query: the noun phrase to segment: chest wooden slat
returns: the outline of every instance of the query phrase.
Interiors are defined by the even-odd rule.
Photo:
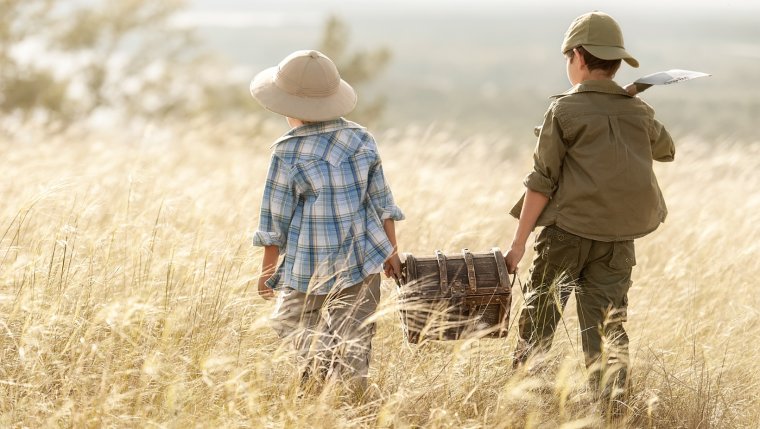
[[[446,255],[439,251],[433,256],[416,257],[410,254],[403,255],[402,272],[402,282],[399,287],[402,304],[402,320],[410,342],[416,343],[424,338],[434,340],[453,340],[472,336],[497,338],[506,336],[511,302],[511,288],[502,253],[497,247],[489,253],[472,253],[465,249],[458,255]]]

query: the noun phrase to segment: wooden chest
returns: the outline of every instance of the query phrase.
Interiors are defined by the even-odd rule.
[[[494,248],[488,253],[471,253],[467,248],[457,255],[446,255],[439,251],[428,257],[416,257],[410,254],[402,254],[402,278],[399,284],[402,320],[409,342],[417,343],[424,338],[432,340],[454,340],[467,337],[485,337],[496,338],[506,336],[511,302],[511,285],[502,253],[498,248]]]

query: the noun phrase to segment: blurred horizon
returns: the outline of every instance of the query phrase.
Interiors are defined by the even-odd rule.
[[[360,90],[360,100],[382,94],[389,99],[380,128],[415,124],[425,126],[435,123],[458,134],[495,133],[531,138],[532,125],[540,123],[550,96],[569,88],[559,47],[566,27],[578,15],[597,8],[611,14],[621,24],[626,40],[626,48],[642,62],[639,70],[623,65],[615,80],[622,85],[653,72],[677,68],[709,72],[713,77],[674,86],[652,88],[641,96],[657,110],[659,118],[679,134],[696,134],[707,138],[734,137],[750,140],[756,138],[753,121],[760,113],[760,86],[752,84],[760,71],[760,12],[760,5],[737,1],[695,3],[680,1],[663,3],[652,1],[614,4],[584,1],[543,2],[539,5],[528,1],[504,3],[493,0],[404,2],[397,0],[381,2],[296,1],[278,2],[231,0],[192,0],[188,9],[175,18],[175,25],[196,27],[204,44],[228,58],[239,67],[238,74],[252,77],[258,70],[275,65],[291,51],[317,47],[327,18],[334,15],[346,22],[350,30],[349,49],[368,50],[385,46],[393,54],[388,68],[373,82]],[[694,123],[694,116],[710,112],[716,123]]]

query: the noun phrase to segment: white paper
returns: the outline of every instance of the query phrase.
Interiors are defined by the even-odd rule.
[[[711,76],[710,74],[694,71],[675,69],[672,70],[664,71],[651,74],[638,79],[634,82],[652,85],[667,85],[702,77]]]

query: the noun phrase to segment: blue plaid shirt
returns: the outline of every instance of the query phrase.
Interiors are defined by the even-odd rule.
[[[272,288],[289,288],[315,294],[327,294],[333,287],[344,288],[359,283],[368,276],[381,271],[383,262],[391,255],[393,248],[386,235],[382,224],[385,219],[403,220],[404,215],[394,202],[391,191],[385,180],[379,154],[373,137],[360,125],[341,119],[295,127],[274,143],[274,148],[263,197],[259,225],[252,242],[257,246],[278,246],[284,258],[266,284]]]

